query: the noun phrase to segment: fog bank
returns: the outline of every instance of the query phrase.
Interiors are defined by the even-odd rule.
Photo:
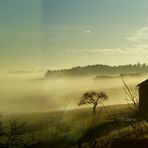
[[[128,103],[124,100],[127,98],[123,90],[123,85],[120,77],[103,78],[99,77],[99,78],[94,80],[94,77],[82,77],[72,78],[68,77],[60,78],[53,78],[46,80],[43,79],[45,73],[41,73],[7,74],[0,74],[0,111],[4,113],[16,113],[39,112],[43,112],[63,109],[66,103],[68,103],[67,109],[79,108],[78,103],[83,93],[90,90],[95,90],[102,91],[106,92],[110,99],[105,103],[109,105],[114,104],[123,104]],[[145,76],[131,77],[131,76],[123,78],[131,88],[135,87],[139,83],[147,78],[146,74]],[[86,107],[88,106],[83,106]]]

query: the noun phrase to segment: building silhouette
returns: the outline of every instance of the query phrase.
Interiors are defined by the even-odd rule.
[[[137,85],[139,89],[139,112],[141,116],[141,117],[148,118],[148,79],[144,81]]]

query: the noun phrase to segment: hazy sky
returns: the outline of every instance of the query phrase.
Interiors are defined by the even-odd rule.
[[[0,0],[0,67],[32,67],[65,68],[78,65],[98,64],[100,63],[113,65],[143,62],[148,62],[148,0]]]

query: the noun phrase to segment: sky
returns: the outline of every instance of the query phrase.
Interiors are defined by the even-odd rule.
[[[44,68],[53,69],[68,68],[79,65],[81,66],[86,65],[99,64],[118,65],[148,62],[148,1],[146,0],[92,0],[12,0],[1,0],[0,3],[0,65],[1,69],[6,68]]]

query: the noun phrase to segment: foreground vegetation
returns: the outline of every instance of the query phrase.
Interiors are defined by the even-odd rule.
[[[50,147],[55,148],[84,147],[93,148],[110,147],[118,141],[131,137],[131,139],[142,139],[147,138],[148,127],[148,123],[146,121],[142,120],[139,121],[134,118],[134,115],[129,108],[129,105],[117,105],[115,106],[106,106],[97,108],[95,117],[92,113],[91,109],[85,109],[64,111],[29,115],[30,114],[18,115],[20,114],[14,115],[1,117],[0,136],[0,147],[15,148],[19,147],[23,147],[50,148]],[[130,108],[134,108],[134,105],[130,104]]]

